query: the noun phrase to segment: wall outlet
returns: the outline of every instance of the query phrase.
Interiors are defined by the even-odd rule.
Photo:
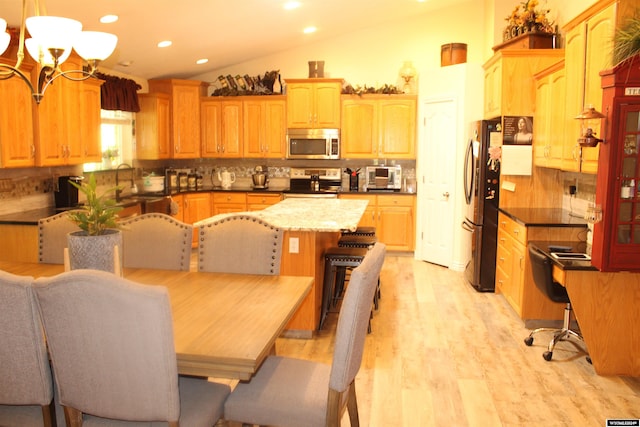
[[[576,195],[577,191],[577,186],[573,185],[570,185],[569,188],[569,194],[573,196]]]
[[[295,254],[299,253],[299,238],[297,237],[290,237],[289,240],[289,253],[295,253]]]

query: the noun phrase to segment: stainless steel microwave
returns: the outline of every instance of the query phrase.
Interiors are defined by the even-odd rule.
[[[340,129],[289,129],[287,133],[287,159],[340,159]]]

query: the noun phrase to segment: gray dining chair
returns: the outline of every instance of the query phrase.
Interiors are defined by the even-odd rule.
[[[42,326],[33,295],[33,278],[14,275],[0,270],[0,426],[7,427],[43,426],[56,426],[55,407],[53,400],[52,378]]]
[[[67,218],[69,210],[38,220],[39,263],[64,264],[64,250],[67,246],[67,233],[81,230],[78,226]]]
[[[35,281],[34,288],[43,323],[59,397],[59,403],[63,406],[68,426],[115,425],[133,426],[132,422],[161,422],[170,426],[213,426],[222,415],[224,401],[230,390],[227,385],[210,382],[205,379],[178,376],[174,343],[173,324],[168,292],[164,287],[138,284],[106,272],[94,270],[75,270],[52,277],[43,277]]]
[[[193,226],[182,222],[168,215],[160,213],[147,213],[121,221],[123,244],[123,267],[138,268],[165,269],[186,271],[190,270],[190,263],[193,234]]]
[[[225,420],[253,424],[287,427],[339,426],[344,410],[348,409],[351,426],[358,426],[359,422],[355,386],[355,378],[361,364],[365,339],[374,294],[386,252],[385,244],[377,243],[366,256],[360,266],[354,269],[341,308],[337,327],[332,366],[311,361],[269,355],[252,380],[238,384],[226,401],[224,410]]]
[[[198,270],[208,272],[240,273],[251,274],[278,275],[280,271],[283,237],[283,230],[272,225],[254,216],[246,214],[230,214],[210,218],[196,223],[198,238]]]

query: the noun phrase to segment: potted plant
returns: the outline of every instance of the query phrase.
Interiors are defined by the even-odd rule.
[[[613,60],[613,64],[616,65],[625,61],[630,60],[640,52],[640,18],[634,17],[627,20],[626,24],[618,29],[614,35]]]
[[[70,211],[68,215],[69,219],[78,225],[81,230],[68,234],[68,244],[70,269],[97,269],[106,271],[115,272],[119,269],[115,262],[115,249],[117,245],[118,260],[121,266],[122,246],[122,238],[118,222],[118,213],[122,208],[117,205],[113,196],[117,187],[110,188],[100,195],[97,192],[97,184],[94,174],[90,174],[88,181],[80,184],[70,181],[70,183],[86,196],[86,202],[76,210]]]

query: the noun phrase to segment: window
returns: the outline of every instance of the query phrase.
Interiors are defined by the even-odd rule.
[[[127,163],[131,164],[133,158],[134,138],[134,113],[114,110],[101,110],[101,131],[102,163],[86,163],[83,168],[85,172],[115,169],[120,163]]]

